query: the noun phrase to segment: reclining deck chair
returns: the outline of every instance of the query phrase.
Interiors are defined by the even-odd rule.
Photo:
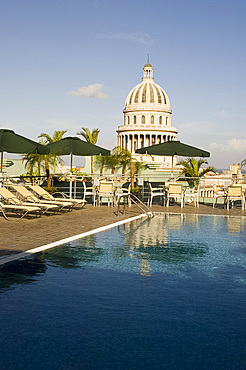
[[[60,202],[64,204],[65,207],[65,203],[68,207],[75,207],[73,208],[82,207],[80,208],[84,207],[85,203],[86,203],[85,200],[74,199],[66,198],[64,193],[64,197],[55,197],[42,188],[41,186],[37,185],[27,185],[28,188],[33,192],[39,196],[42,201],[49,201],[56,204],[56,202]]]
[[[16,214],[21,216],[21,218],[29,214],[29,213],[33,213],[37,215],[41,215],[42,211],[41,207],[36,206],[38,205],[27,203],[22,203],[18,198],[5,188],[0,188],[0,210],[2,213],[5,219],[8,219],[6,215],[5,211],[10,211],[15,213]]]
[[[19,185],[12,185],[11,187],[17,194],[18,199],[22,200],[21,201],[30,203],[35,205],[43,209],[43,213],[50,211],[56,212],[62,209],[62,205],[57,204],[49,202],[43,202],[27,189],[26,190],[25,186]]]
[[[5,202],[5,204],[15,206],[27,207],[31,208],[36,207],[44,213],[48,210],[53,210],[59,208],[55,205],[49,205],[41,203],[37,204],[32,201],[33,202],[27,201],[29,202],[23,202],[14,194],[7,189],[5,188],[0,188],[0,196]]]
[[[16,205],[6,204],[0,202],[0,211],[2,212],[3,216],[7,221],[8,219],[8,218],[6,214],[7,211],[14,213],[22,218],[28,215],[30,214],[28,213],[33,213],[37,216],[40,216],[42,211],[39,207],[33,206],[32,207]]]

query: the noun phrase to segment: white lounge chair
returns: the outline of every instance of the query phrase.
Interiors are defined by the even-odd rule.
[[[34,213],[34,215],[39,216],[40,216],[42,212],[41,208],[34,206],[30,206],[32,207],[21,205],[9,204],[5,204],[2,202],[0,202],[0,213],[1,211],[3,215],[6,220],[8,220],[8,218],[6,214],[6,212],[10,212],[15,214],[16,215],[21,216],[21,218],[22,218],[30,214],[30,213]]]
[[[36,194],[37,194],[42,201],[48,201],[53,203],[54,204],[63,205],[63,210],[64,208],[68,208],[70,209],[74,207],[79,207],[77,206],[83,207],[85,204],[86,203],[82,200],[73,199],[62,197],[54,197],[54,196],[50,194],[40,186],[38,185],[27,185],[28,189],[29,189]]]
[[[22,200],[21,201],[30,203],[39,207],[43,210],[43,214],[49,211],[55,212],[58,211],[63,208],[57,204],[56,204],[49,202],[43,202],[32,193],[24,186],[20,185],[12,185],[11,187],[15,192],[17,195],[18,199]]]

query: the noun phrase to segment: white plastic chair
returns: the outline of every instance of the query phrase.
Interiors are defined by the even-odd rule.
[[[181,208],[185,207],[184,206],[184,201],[185,193],[181,184],[171,184],[170,182],[169,187],[167,190],[167,201],[166,206],[169,207],[170,199],[171,198],[175,198],[173,199],[179,198],[181,202]]]
[[[216,203],[217,205],[217,200],[219,199],[223,199],[224,206],[225,205],[227,196],[227,192],[223,189],[222,189],[218,186],[217,185],[213,185],[213,189],[214,193],[213,198],[214,196],[213,208],[215,208]]]
[[[148,203],[147,203],[150,207],[152,206],[152,202],[154,197],[158,196],[163,198],[163,203],[164,201],[164,187],[152,187],[152,185],[149,181],[148,183],[149,193],[148,199]]]
[[[93,203],[94,207],[96,203],[96,187],[92,186],[88,187],[86,186],[86,182],[84,181],[82,181],[83,185],[84,192],[83,199],[85,201],[86,196],[92,196]]]
[[[114,183],[111,181],[101,181],[99,185],[99,190],[97,194],[97,199],[98,205],[99,207],[102,202],[102,198],[107,198],[108,206],[112,205],[113,207],[114,205],[115,200],[114,191]]]
[[[229,210],[230,204],[231,202],[233,208],[235,200],[236,201],[241,201],[242,211],[245,209],[245,196],[243,191],[242,186],[238,185],[240,186],[229,186],[227,192],[227,210]]]

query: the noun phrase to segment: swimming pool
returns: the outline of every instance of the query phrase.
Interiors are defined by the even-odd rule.
[[[246,339],[245,317],[246,269],[246,231],[244,218],[236,217],[181,215],[159,215],[151,219],[141,219],[67,244],[38,254],[34,258],[7,266],[0,272],[0,326],[1,369],[246,369],[245,349]]]

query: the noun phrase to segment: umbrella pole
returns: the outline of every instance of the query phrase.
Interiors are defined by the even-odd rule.
[[[3,152],[1,152],[1,174],[3,170]]]
[[[172,167],[171,174],[171,178],[173,178],[173,164],[174,156],[172,156]]]
[[[70,198],[72,198],[72,151],[70,154],[70,172],[71,170],[70,180],[69,195]]]

